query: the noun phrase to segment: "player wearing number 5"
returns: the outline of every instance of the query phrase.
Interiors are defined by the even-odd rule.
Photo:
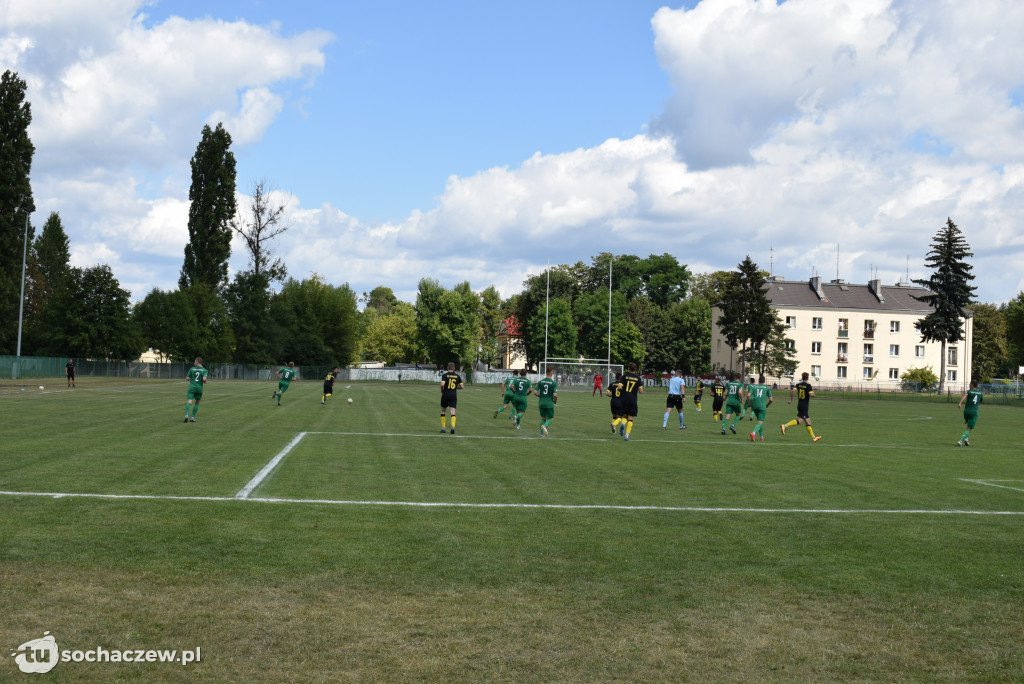
[[[620,399],[622,414],[626,422],[624,440],[629,441],[634,419],[636,418],[638,410],[637,395],[644,392],[641,378],[636,374],[637,366],[636,362],[629,362],[628,371],[622,375],[621,380],[623,387],[623,393]]]
[[[440,386],[441,392],[441,413],[440,417],[441,423],[441,433],[446,433],[446,408],[450,417],[451,434],[455,434],[457,396],[457,390],[464,389],[464,385],[462,379],[458,374],[454,372],[455,366],[453,362],[449,362],[447,366],[447,372],[442,375]]]
[[[540,416],[540,434],[545,437],[548,436],[548,426],[550,426],[553,420],[557,401],[557,383],[553,380],[554,368],[550,366],[546,370],[546,377],[538,381],[533,391],[539,398],[538,404]]]
[[[977,423],[980,404],[983,402],[983,395],[981,391],[977,389],[978,385],[977,380],[972,380],[970,384],[970,388],[961,398],[957,407],[963,410],[963,416],[967,427],[962,434],[957,446],[970,446],[969,438],[973,430]]]
[[[207,381],[208,371],[202,365],[202,357],[196,357],[194,361],[194,365],[187,373],[187,377],[189,381],[189,385],[185,410],[185,417],[183,423],[195,422],[195,415],[198,409],[198,405],[202,398],[204,386]]]

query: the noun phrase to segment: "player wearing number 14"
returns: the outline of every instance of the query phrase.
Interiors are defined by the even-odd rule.
[[[198,405],[202,398],[204,386],[207,381],[208,371],[202,365],[202,357],[196,357],[194,361],[194,365],[187,373],[187,377],[189,381],[189,385],[185,410],[185,417],[183,423],[195,422],[195,415],[198,409]]]

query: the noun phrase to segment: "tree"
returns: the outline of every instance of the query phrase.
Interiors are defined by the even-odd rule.
[[[214,131],[207,125],[203,128],[201,140],[191,160],[192,180],[189,194],[190,204],[188,224],[189,240],[184,249],[184,261],[179,281],[182,290],[201,283],[217,295],[226,284],[233,221],[236,213],[236,165],[234,155],[229,149],[232,140],[230,135],[219,122]]]
[[[1006,324],[1008,347],[1008,365],[1010,374],[1016,375],[1020,367],[1024,366],[1024,291],[1001,308]]]
[[[657,370],[671,369],[671,355],[666,343],[669,337],[667,321],[664,311],[652,301],[644,297],[638,297],[629,302],[627,306],[626,319],[640,331],[644,347],[644,360],[648,367]]]
[[[440,367],[452,362],[459,366],[473,363],[480,333],[479,296],[473,292],[468,282],[459,283],[451,290],[447,290],[434,279],[425,278],[420,280],[419,289],[415,306],[417,326],[421,342],[429,359]]]
[[[711,307],[707,300],[699,298],[691,298],[682,302],[672,305],[667,312],[668,335],[665,344],[669,358],[668,367],[676,368],[687,374],[700,374],[710,371],[711,333]]]
[[[14,353],[16,346],[21,290],[22,261],[25,248],[26,219],[35,209],[30,181],[30,172],[35,148],[28,135],[28,128],[32,120],[30,104],[25,101],[27,83],[8,69],[0,78],[0,353]]]
[[[187,290],[163,291],[155,288],[142,300],[133,307],[133,318],[144,344],[149,348],[159,351],[161,355],[175,362],[187,362],[193,360],[198,353],[200,330]]]
[[[773,311],[774,316],[769,334],[763,341],[760,346],[752,349],[749,355],[749,360],[752,371],[756,369],[758,373],[770,377],[781,377],[791,375],[795,372],[797,366],[796,353],[792,340],[786,337],[787,327]]]
[[[574,303],[574,318],[578,331],[578,352],[586,358],[595,359],[604,359],[608,356],[609,306],[611,306],[611,320],[620,320],[625,317],[628,304],[624,295],[619,292],[613,292],[610,303],[607,289],[582,294]]]
[[[184,290],[190,302],[196,324],[198,335],[195,342],[196,346],[192,356],[200,356],[209,362],[228,362],[234,358],[235,340],[229,316],[224,302],[215,291],[204,283],[197,283]]]
[[[926,257],[926,265],[934,270],[928,279],[917,279],[912,282],[929,290],[929,294],[914,297],[935,310],[919,321],[919,328],[923,341],[941,342],[941,361],[939,379],[941,392],[945,381],[946,349],[947,343],[963,340],[963,319],[969,315],[967,309],[976,288],[968,284],[974,277],[971,273],[972,267],[964,260],[973,255],[961,231],[951,219],[947,217],[947,224],[934,236],[931,250]]]
[[[387,365],[392,366],[401,362],[414,362],[423,359],[423,350],[419,344],[415,310],[411,304],[404,302],[396,302],[391,312],[376,316],[369,323],[360,342],[360,356],[367,360],[383,361]]]
[[[290,227],[281,223],[282,216],[285,210],[285,204],[272,201],[272,191],[267,189],[267,181],[262,179],[254,182],[247,217],[240,210],[229,222],[230,227],[244,241],[249,257],[249,270],[257,277],[265,275],[268,281],[283,280],[287,273],[285,266],[280,259],[271,260],[272,256],[267,243],[271,240],[287,231]]]
[[[480,313],[481,327],[479,347],[479,361],[489,367],[497,363],[499,356],[499,346],[497,338],[504,318],[503,311],[503,302],[496,288],[492,285],[480,292]]]
[[[347,283],[340,286],[328,285],[322,276],[314,274],[308,279],[299,281],[289,278],[272,301],[271,308],[272,315],[280,330],[280,340],[274,350],[280,361],[294,361],[299,365],[347,365],[356,358],[358,339],[356,325],[357,297]]]
[[[382,314],[392,313],[399,302],[391,287],[379,286],[373,289],[368,294],[364,292],[361,301],[365,304],[365,308],[376,312]]]
[[[49,333],[47,346],[36,353],[53,355],[125,360],[136,360],[146,346],[132,318],[130,294],[122,288],[106,264],[84,269],[74,268],[69,270],[64,285],[54,292],[52,306],[48,308],[47,321]]]
[[[645,350],[641,333],[632,323],[624,320],[615,321],[612,328],[611,363],[626,365],[631,362],[637,363],[638,367],[642,367],[645,359]]]
[[[52,212],[44,224],[41,234],[35,241],[33,247],[39,266],[40,271],[51,289],[60,287],[69,269],[70,255],[69,240],[63,229],[60,217],[57,212]]]
[[[577,358],[577,331],[569,303],[562,299],[554,298],[533,317],[529,320],[527,325],[530,329],[530,338],[534,347],[530,352],[530,357],[539,360],[545,359],[545,350],[549,358]]]
[[[764,272],[758,269],[748,255],[740,264],[737,271],[723,294],[721,305],[722,313],[716,322],[725,338],[732,348],[740,347],[741,373],[746,374],[745,361],[748,346],[754,350],[759,350],[771,332],[773,323],[778,320],[777,312],[772,309],[764,287],[766,280]]]
[[[224,298],[225,306],[230,320],[235,342],[232,357],[235,362],[258,364],[271,364],[276,360],[273,351],[273,340],[276,336],[276,326],[270,312],[271,294],[267,272],[258,273],[248,270],[236,274],[232,282],[225,291]]]
[[[1006,320],[1001,310],[993,304],[982,304],[972,305],[973,321],[971,377],[986,384],[1006,367],[1009,353]]]
[[[728,271],[717,271],[710,273],[692,275],[689,284],[689,298],[702,298],[712,305],[719,304],[730,286],[735,273]]]

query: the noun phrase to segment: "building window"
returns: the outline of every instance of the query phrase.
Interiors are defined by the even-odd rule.
[[[871,367],[864,367],[862,370],[862,378],[865,380],[871,380],[873,376],[872,369]]]
[[[890,321],[890,333],[900,333],[900,321]]]
[[[816,380],[820,378],[821,372],[821,365],[811,365],[811,374]]]
[[[848,319],[839,319],[838,324],[838,337],[845,338],[849,336],[849,330]]]
[[[788,353],[789,352],[795,353],[796,349],[796,345],[795,341],[786,339],[785,343],[785,347]]]
[[[916,345],[915,350],[915,354],[916,358],[924,358],[925,354],[925,345]]]
[[[864,339],[873,339],[874,335],[875,327],[875,322],[872,320],[865,320],[864,327]]]
[[[820,341],[816,342],[811,342],[811,354],[821,354],[821,342]]]
[[[891,344],[889,352],[891,357],[899,357],[899,345],[895,344]]]
[[[837,378],[842,379],[846,379],[847,375],[847,366],[837,366]]]
[[[889,368],[889,380],[899,380],[899,368]]]
[[[796,327],[796,316],[786,316],[785,320],[787,327],[792,328]]]
[[[949,347],[947,351],[948,353],[948,365],[957,365],[957,347]]]
[[[864,346],[864,363],[873,363],[873,344],[869,344],[865,343]]]
[[[722,348],[722,341],[720,338],[717,342],[717,351],[720,352],[721,352]]]
[[[957,378],[957,371],[950,368],[947,372],[947,378],[946,378],[948,382],[956,382]]]
[[[812,317],[812,330],[823,330],[823,319],[820,317]]]
[[[837,348],[837,362],[844,363],[848,362],[848,345],[844,342],[839,342]]]

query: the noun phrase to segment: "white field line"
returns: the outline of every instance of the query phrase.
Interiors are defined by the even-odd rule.
[[[307,432],[300,432],[297,436],[254,476],[234,497],[238,499],[246,499],[249,495],[270,473],[283,459],[305,436]]]
[[[1007,486],[1008,485],[994,484],[997,482],[1017,482],[1020,480],[982,480],[961,478],[962,481],[992,487],[1007,489],[1020,492],[1024,492],[1024,488]]]
[[[0,491],[0,495],[7,496],[61,498],[85,498],[119,500],[154,500],[263,503],[282,504],[309,504],[355,506],[386,506],[430,508],[580,510],[637,511],[710,513],[812,514],[839,515],[873,514],[880,515],[961,515],[984,516],[1024,516],[1024,511],[986,511],[951,509],[824,509],[713,507],[658,506],[648,505],[555,504],[502,503],[434,502],[377,501],[251,497],[242,498],[236,497],[110,494]]]

